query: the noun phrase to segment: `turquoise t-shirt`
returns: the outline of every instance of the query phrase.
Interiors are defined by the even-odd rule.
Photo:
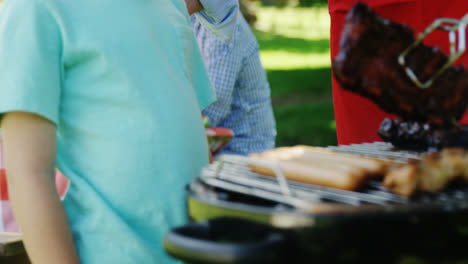
[[[57,166],[72,182],[64,203],[82,263],[171,263],[162,248],[161,239],[169,228],[185,223],[184,185],[190,181],[208,161],[207,143],[199,110],[213,101],[214,97],[191,27],[184,0],[5,0],[0,12],[0,113],[15,111],[33,112],[54,122],[57,127]]]

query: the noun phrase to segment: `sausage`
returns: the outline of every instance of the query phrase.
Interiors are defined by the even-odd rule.
[[[303,146],[297,146],[295,147],[282,147],[259,154],[252,154],[249,156],[253,162],[248,166],[255,172],[271,176],[275,176],[274,172],[270,169],[263,166],[255,165],[255,160],[270,161],[279,166],[285,175],[289,180],[346,190],[357,190],[371,178],[377,175],[382,176],[385,172],[389,163],[371,158],[356,156],[348,154],[339,153],[323,148]]]

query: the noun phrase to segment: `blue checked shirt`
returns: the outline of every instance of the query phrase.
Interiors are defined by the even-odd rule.
[[[217,101],[208,107],[202,112],[209,117],[212,126],[231,128],[235,134],[234,139],[220,153],[245,155],[274,148],[276,133],[276,126],[271,104],[270,87],[263,67],[260,60],[258,43],[248,24],[239,12],[234,40],[227,44],[219,40],[202,26],[195,16],[191,18],[194,31],[212,84],[216,93]]]

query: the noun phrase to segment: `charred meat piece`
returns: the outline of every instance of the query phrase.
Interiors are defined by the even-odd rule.
[[[440,128],[419,122],[413,121],[392,120],[387,118],[382,122],[378,132],[379,136],[386,142],[390,142],[395,148],[419,151],[434,150],[439,150],[445,147],[459,147],[468,148],[468,126],[464,125],[455,126],[451,128]]]
[[[347,16],[341,37],[340,52],[334,59],[332,67],[334,75],[343,88],[368,98],[386,112],[396,114],[403,120],[425,123],[438,128],[450,128],[455,125],[455,121],[461,118],[468,104],[468,74],[462,66],[448,68],[443,74],[438,77],[428,89],[420,89],[411,81],[398,61],[399,55],[415,41],[414,32],[408,26],[395,23],[381,17],[364,4],[358,3],[352,9]],[[406,60],[408,65],[415,73],[422,82],[426,81],[442,67],[447,61],[447,57],[442,51],[435,47],[429,47],[421,44],[408,54]]]
[[[432,193],[440,191],[451,183],[458,180],[468,182],[468,154],[464,149],[454,148],[447,148],[442,151],[425,155],[421,161],[412,161],[402,166],[390,169],[384,178],[384,185],[391,191],[398,194],[406,196],[410,196],[419,191]]]

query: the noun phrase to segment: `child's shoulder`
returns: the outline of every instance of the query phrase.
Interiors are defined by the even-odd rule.
[[[59,28],[57,7],[59,0],[3,0],[3,3],[0,9],[0,24],[3,26],[0,34],[13,34],[10,32],[17,31],[17,38],[24,38],[32,41],[32,38],[45,39],[50,39],[51,34],[58,36]],[[39,32],[41,34],[35,34]]]
[[[41,11],[41,12],[49,10],[50,7],[54,5],[54,3],[58,1],[56,0],[4,0],[2,6],[2,11],[5,12],[10,12],[18,10],[22,10],[26,12],[33,10]]]
[[[3,0],[3,5],[4,7],[11,6],[17,6],[32,7],[40,5],[45,5],[49,2],[52,2],[56,0]]]

